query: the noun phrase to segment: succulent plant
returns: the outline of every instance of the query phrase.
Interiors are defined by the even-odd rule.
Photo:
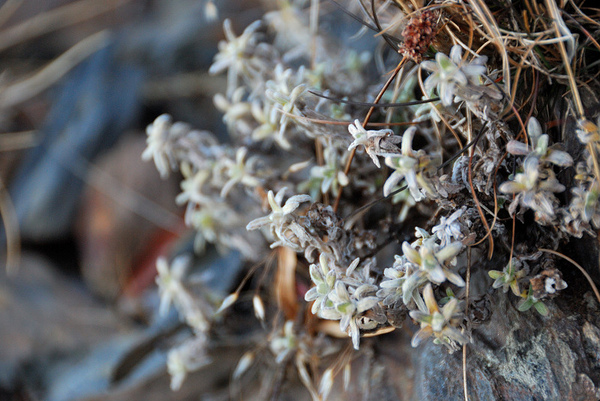
[[[469,343],[471,326],[467,309],[477,307],[469,295],[468,277],[475,271],[479,288],[501,289],[519,298],[518,310],[536,309],[542,316],[552,312],[543,302],[567,286],[559,274],[542,275],[540,247],[555,252],[559,246],[600,226],[598,179],[597,126],[580,117],[578,134],[587,153],[575,163],[574,145],[564,146],[534,103],[511,87],[524,66],[555,80],[556,71],[543,66],[557,56],[544,47],[551,60],[534,51],[498,50],[496,38],[483,45],[470,34],[458,31],[438,41],[437,26],[453,32],[482,18],[480,4],[464,3],[465,12],[456,13],[455,5],[438,1],[409,13],[419,2],[402,2],[378,3],[380,19],[364,25],[378,30],[394,51],[373,47],[373,57],[363,57],[345,40],[326,30],[318,30],[318,8],[303,9],[294,2],[285,2],[236,37],[228,20],[224,22],[225,36],[210,73],[228,72],[227,87],[215,99],[230,133],[231,143],[216,143],[211,136],[161,116],[148,129],[148,146],[143,158],[153,158],[162,176],[177,169],[183,173],[182,192],[177,201],[187,205],[186,222],[201,233],[201,242],[241,251],[245,259],[256,261],[278,252],[277,275],[263,274],[260,283],[277,295],[275,314],[260,302],[258,317],[274,334],[266,340],[278,364],[293,357],[298,375],[314,399],[329,394],[336,368],[311,362],[312,375],[307,372],[308,360],[324,347],[322,338],[349,336],[355,352],[362,352],[363,338],[391,331],[402,323],[394,317],[408,315],[420,326],[410,343],[415,347],[430,337],[453,351]],[[161,261],[159,281],[163,303],[175,302],[177,279],[168,285],[170,272]],[[504,29],[481,36],[499,38],[500,33],[523,45],[529,39]],[[384,83],[369,61],[392,72]],[[220,312],[239,300],[237,291],[224,300]],[[534,245],[519,232],[523,228],[541,243]],[[571,38],[564,20],[558,31]],[[517,74],[508,66],[516,60],[521,63]],[[478,36],[491,22],[477,23]],[[526,132],[517,121],[528,118]],[[251,357],[240,368],[257,362]],[[530,35],[550,35],[551,29]],[[280,253],[290,252],[294,257],[283,258]],[[572,187],[568,176],[576,176]]]

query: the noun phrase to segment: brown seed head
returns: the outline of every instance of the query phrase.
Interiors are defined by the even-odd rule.
[[[436,32],[437,18],[436,14],[430,10],[426,10],[421,12],[410,20],[408,24],[402,33],[405,42],[400,47],[399,52],[405,56],[410,58],[418,62],[427,49],[434,38]]]

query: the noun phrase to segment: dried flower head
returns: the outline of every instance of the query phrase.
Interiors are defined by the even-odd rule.
[[[505,267],[502,271],[492,270],[488,272],[489,276],[494,279],[493,288],[503,288],[503,292],[507,292],[510,287],[514,295],[521,296],[521,292],[519,286],[519,281],[527,274],[527,270],[525,268],[521,268],[523,264],[519,259],[513,258]]]
[[[453,103],[455,95],[466,100],[466,94],[469,88],[480,85],[481,76],[486,72],[485,64],[488,58],[480,56],[467,63],[462,60],[462,48],[458,45],[454,45],[451,50],[449,57],[441,52],[436,53],[435,61],[423,61],[421,64],[422,68],[433,73],[425,80],[425,89],[429,92],[432,88],[436,87],[442,102],[445,106],[449,106]]]
[[[431,10],[423,10],[425,11],[418,12],[416,16],[412,17],[402,33],[404,41],[401,46],[399,52],[405,56],[410,58],[415,61],[419,61],[424,53],[428,50],[429,46],[435,37],[437,26],[437,16],[435,12]]]
[[[513,180],[502,183],[499,188],[501,192],[508,194],[516,194],[515,198],[509,207],[509,212],[513,215],[518,204],[536,211],[536,220],[543,223],[549,223],[553,221],[555,217],[554,205],[558,202],[552,193],[561,192],[565,190],[565,186],[560,183],[556,178],[552,170],[540,167],[540,158],[528,156],[523,163],[523,172],[517,173]]]
[[[231,96],[238,87],[238,80],[240,75],[252,75],[257,73],[264,68],[257,59],[253,58],[253,53],[257,40],[257,36],[256,32],[261,25],[261,21],[256,21],[247,27],[241,36],[235,37],[230,19],[225,19],[223,24],[226,40],[219,43],[219,53],[215,56],[215,60],[209,70],[209,74],[217,74],[228,69],[228,78],[227,95]]]
[[[204,335],[198,335],[187,340],[177,347],[170,350],[167,356],[167,367],[168,371],[171,376],[171,389],[175,391],[180,389],[183,382],[188,374],[205,366],[212,362],[207,353],[207,337]]]
[[[348,148],[349,151],[360,146],[362,146],[370,157],[375,165],[379,168],[381,167],[378,156],[386,156],[392,154],[396,154],[400,153],[400,149],[394,144],[399,142],[400,138],[392,138],[393,131],[389,129],[375,130],[366,130],[362,125],[358,119],[353,122],[355,123],[349,125],[348,129],[354,140]]]
[[[451,352],[458,348],[457,344],[463,345],[467,343],[468,339],[458,330],[456,326],[461,313],[457,299],[453,298],[445,304],[441,311],[434,296],[431,284],[427,284],[423,291],[423,295],[427,309],[425,310],[411,311],[410,316],[420,324],[421,328],[413,337],[411,344],[414,347],[418,346],[423,340],[431,336],[435,337],[435,341],[445,345]]]
[[[548,146],[549,138],[548,134],[542,134],[541,126],[539,122],[535,117],[531,117],[528,122],[527,131],[531,144],[530,146],[521,142],[512,139],[507,145],[507,151],[514,155],[525,155],[531,157],[537,157],[542,162],[550,163],[558,166],[565,167],[573,165],[573,158],[566,152],[558,150],[556,146]]]

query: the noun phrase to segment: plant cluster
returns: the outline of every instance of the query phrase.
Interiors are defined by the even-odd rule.
[[[585,117],[571,70],[562,68],[587,54],[576,31],[589,22],[582,14],[571,23],[552,0],[521,12],[513,7],[495,10],[495,19],[486,2],[431,1],[426,8],[419,1],[375,1],[371,11],[360,2],[344,4],[344,11],[363,23],[347,20],[359,34],[371,30],[381,33],[381,38],[364,37],[370,52],[351,47],[355,40],[319,27],[319,8],[300,1],[285,1],[236,36],[228,19],[224,23],[225,37],[209,73],[227,73],[227,87],[214,98],[232,141],[220,144],[210,132],[198,131],[163,114],[148,129],[148,146],[143,159],[152,159],[163,176],[178,170],[183,178],[177,202],[186,206],[185,222],[197,232],[196,249],[200,253],[207,244],[239,251],[248,262],[259,262],[281,254],[274,273],[264,264],[269,283],[257,289],[253,304],[257,317],[268,325],[272,334],[263,346],[277,364],[294,362],[300,378],[315,399],[326,398],[338,369],[308,363],[313,355],[342,354],[343,342],[332,337],[350,337],[355,352],[360,352],[363,337],[385,334],[411,319],[420,326],[411,343],[416,346],[429,337],[453,351],[469,343],[471,326],[465,311],[476,306],[469,296],[469,272],[482,269],[488,286],[519,298],[518,310],[550,313],[545,301],[567,286],[551,255],[542,263],[542,247],[554,251],[574,237],[593,234],[600,226],[598,150],[599,128]],[[215,306],[187,296],[182,261],[177,258],[170,267],[160,260],[158,282],[164,304],[173,303],[196,333],[194,344],[206,344]],[[571,138],[567,148],[551,131],[547,113],[535,103],[538,91],[556,81],[563,83],[576,108],[570,116],[578,125],[578,140]],[[207,361],[200,346],[196,357],[174,359],[173,388],[179,387],[184,373]],[[255,362],[255,350],[244,356],[234,374],[236,380]],[[527,226],[540,243],[534,244],[516,233],[516,226]],[[220,315],[238,299],[239,289],[221,303]],[[492,255],[505,269],[490,269]],[[344,359],[344,377],[350,377],[348,359]]]

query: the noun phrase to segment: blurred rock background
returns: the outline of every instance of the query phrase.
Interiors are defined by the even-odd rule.
[[[223,353],[223,365],[200,375],[205,385],[188,381],[178,393],[171,393],[165,362],[170,337],[186,335],[175,312],[163,319],[156,316],[155,259],[189,243],[181,212],[174,202],[178,189],[178,177],[161,180],[153,164],[140,160],[145,144],[145,127],[160,114],[168,113],[197,127],[225,136],[220,117],[212,105],[212,96],[223,86],[222,79],[206,75],[222,35],[222,18],[235,16],[234,27],[239,31],[262,14],[258,2],[218,2],[219,18],[211,21],[205,14],[205,0],[8,0],[0,3],[0,208],[4,225],[0,231],[0,400],[159,399],[197,399],[198,394],[226,393],[229,375],[243,349],[230,348]],[[206,270],[222,268],[222,258],[216,255],[203,264]],[[232,284],[228,281],[214,286],[226,294]]]

